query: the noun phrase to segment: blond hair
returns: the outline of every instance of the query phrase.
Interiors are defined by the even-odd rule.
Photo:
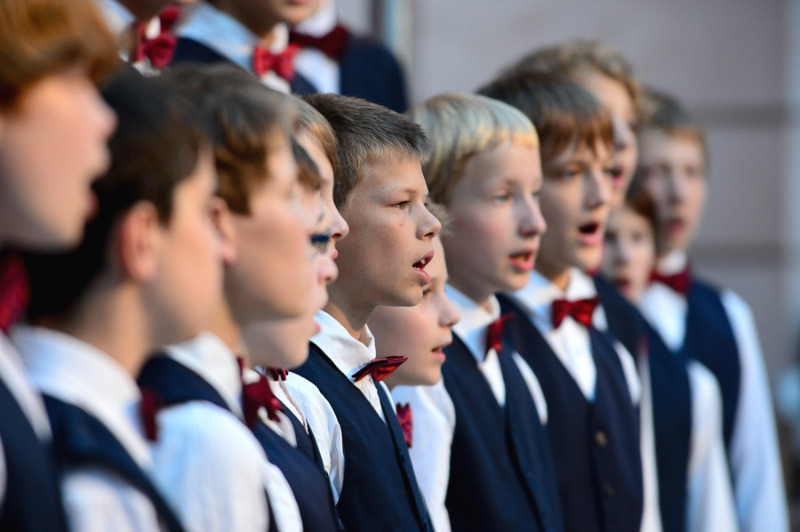
[[[458,93],[449,93],[434,97],[413,108],[409,113],[410,117],[422,126],[432,147],[432,156],[423,166],[423,172],[427,182],[432,200],[446,205],[452,190],[461,178],[466,164],[471,157],[480,152],[490,150],[507,141],[533,148],[538,147],[539,143],[537,132],[530,120],[520,111],[507,104],[484,96]]]

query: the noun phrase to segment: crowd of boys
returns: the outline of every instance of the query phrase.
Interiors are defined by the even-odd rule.
[[[309,531],[786,532],[788,520],[765,368],[750,310],[736,294],[700,280],[691,271],[687,253],[706,202],[708,156],[702,127],[675,99],[641,87],[619,52],[594,42],[575,42],[531,52],[472,94],[440,94],[407,111],[401,70],[386,49],[338,25],[332,1],[206,0],[177,7],[141,0],[0,0],[0,327],[0,531]]]

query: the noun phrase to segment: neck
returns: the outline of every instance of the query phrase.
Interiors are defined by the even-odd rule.
[[[132,376],[138,375],[140,368],[155,346],[149,326],[140,291],[133,285],[122,285],[114,288],[97,286],[90,289],[74,311],[70,313],[69,318],[43,319],[41,324],[70,335],[91,345],[102,351],[115,360]]]
[[[329,314],[341,324],[342,324],[352,337],[366,345],[366,323],[368,318],[372,311],[366,312],[359,312],[330,300],[323,310]]]
[[[235,320],[227,303],[223,301],[219,304],[212,317],[208,330],[222,340],[232,353],[247,359],[247,353],[242,340],[242,328]]]
[[[462,277],[458,276],[451,276],[447,282],[452,286],[489,312],[491,312],[490,298],[494,293],[493,291],[469,282],[471,280],[469,276]]]
[[[549,265],[541,263],[542,262],[537,260],[536,271],[551,282],[562,291],[565,291],[569,283],[570,277],[570,272],[569,268],[564,269],[562,268],[548,268]]]

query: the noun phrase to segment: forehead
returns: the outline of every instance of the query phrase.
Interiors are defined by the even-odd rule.
[[[380,193],[398,191],[404,191],[415,194],[427,194],[427,185],[423,175],[420,161],[416,158],[396,155],[394,156],[376,158],[367,164],[362,178],[354,189],[354,193],[365,192],[375,192]]]

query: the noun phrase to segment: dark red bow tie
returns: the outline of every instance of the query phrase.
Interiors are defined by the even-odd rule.
[[[147,388],[141,388],[140,414],[146,438],[151,441],[157,441],[158,430],[157,421],[157,414],[163,405],[160,395],[154,390]]]
[[[411,407],[409,404],[398,404],[396,406],[396,412],[399,423],[403,433],[406,444],[410,448],[412,447],[413,425],[413,417]]]
[[[570,301],[563,299],[555,300],[552,305],[552,319],[554,328],[558,328],[566,317],[570,316],[576,321],[586,327],[590,326],[592,322],[592,316],[595,309],[599,302],[599,297],[596,296],[592,298]]]
[[[489,325],[487,329],[487,339],[485,353],[488,354],[489,350],[493,349],[498,353],[502,352],[503,340],[503,335],[506,324],[512,319],[513,315],[512,313],[507,313],[491,323]]]
[[[348,36],[348,30],[339,24],[334,29],[325,35],[318,37],[293,31],[290,32],[290,42],[298,45],[303,48],[310,47],[318,49],[327,56],[334,60],[339,60],[344,50]]]
[[[294,72],[293,61],[294,57],[299,50],[299,45],[295,44],[290,44],[282,51],[274,55],[269,49],[262,46],[258,46],[254,49],[252,63],[254,71],[258,77],[262,77],[268,72],[273,71],[279,76],[287,81],[291,82],[294,76]]]
[[[246,383],[242,379],[242,406],[245,423],[248,427],[253,428],[259,419],[258,410],[263,407],[266,411],[268,419],[275,421],[281,421],[277,413],[283,410],[283,405],[274,395],[267,379],[263,374],[259,374],[258,380],[251,383]],[[237,358],[241,374],[243,379],[245,365],[242,358]]]
[[[177,43],[177,37],[169,31],[181,15],[178,6],[167,6],[159,15],[160,27],[160,31],[159,35],[149,40],[145,34],[147,23],[141,22],[135,23],[135,27],[137,38],[137,46],[134,57],[135,62],[141,61],[145,58],[149,59],[151,65],[158,69],[163,69],[169,64],[173,56]]]
[[[381,358],[377,358],[372,360],[355,373],[352,377],[353,382],[357,382],[370,375],[375,382],[379,382],[385,379],[407,360],[407,357],[394,355]]]
[[[270,377],[274,381],[285,381],[288,375],[288,370],[283,368],[269,368],[268,373]]]
[[[688,291],[691,280],[690,272],[688,268],[687,268],[673,275],[665,275],[660,273],[655,270],[650,274],[650,282],[658,282],[664,284],[679,294],[686,295]]]
[[[8,253],[0,262],[0,330],[7,332],[22,316],[30,298],[30,287],[22,258],[16,253]]]

